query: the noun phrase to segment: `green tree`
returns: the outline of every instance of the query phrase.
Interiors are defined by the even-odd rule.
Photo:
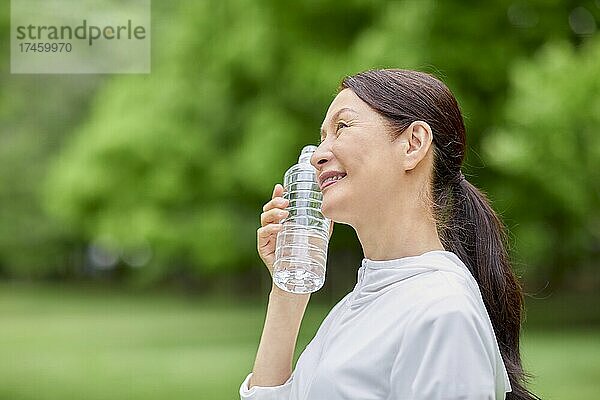
[[[24,75],[10,74],[9,6],[7,2],[0,7],[0,37],[8,39],[0,41],[0,260],[0,275],[17,277],[34,278],[72,275],[81,263],[78,256],[84,243],[79,239],[80,233],[49,215],[42,204],[42,187],[50,161],[72,129],[85,117],[89,102],[103,78],[99,76]]]
[[[254,251],[259,209],[288,166],[294,162],[302,145],[317,141],[319,124],[342,76],[372,67],[418,68],[442,76],[459,98],[466,119],[470,149],[465,170],[471,180],[494,195],[505,182],[503,171],[484,168],[487,160],[482,158],[482,140],[493,127],[502,125],[512,63],[516,59],[525,59],[548,41],[579,42],[568,25],[572,6],[568,1],[515,3],[506,1],[471,4],[456,0],[445,2],[407,0],[396,2],[354,0],[343,4],[336,0],[284,4],[273,0],[234,0],[226,2],[184,2],[154,6],[153,69],[149,76],[125,76],[112,79],[97,96],[89,119],[78,129],[53,163],[46,186],[48,211],[85,233],[84,241],[105,240],[116,244],[122,254],[149,243],[154,255],[150,263],[136,275],[148,281],[181,272],[201,277],[207,274],[244,269],[259,261]],[[342,250],[358,258],[361,248],[346,244],[355,240],[348,230],[334,237],[331,251]],[[525,178],[509,183],[512,191],[528,184]],[[511,221],[522,217],[518,212],[506,215]],[[330,272],[336,273],[335,256]]]
[[[511,85],[509,98],[504,111],[505,122],[486,138],[484,147],[486,158],[504,177],[493,190],[507,201],[507,212],[517,223],[514,230],[518,255],[540,269],[543,277],[556,284],[563,282],[566,274],[575,274],[579,268],[593,276],[600,247],[600,136],[597,131],[600,124],[600,40],[596,38],[577,48],[566,42],[550,43],[532,58],[515,63],[511,71]]]

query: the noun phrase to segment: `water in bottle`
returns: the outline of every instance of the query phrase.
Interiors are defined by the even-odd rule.
[[[290,213],[282,222],[282,228],[277,236],[273,278],[275,284],[283,290],[294,293],[310,293],[318,290],[324,285],[329,235],[330,220],[324,217],[321,211],[322,195],[317,178],[317,171],[310,163],[310,159],[317,147],[311,145],[303,147],[298,163],[289,168],[284,175],[284,184],[285,192],[283,197],[290,201],[286,210]]]

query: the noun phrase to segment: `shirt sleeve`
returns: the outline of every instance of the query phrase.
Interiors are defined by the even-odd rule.
[[[390,381],[391,386],[390,399],[433,400],[437,399],[452,400],[464,399],[471,400],[495,400],[495,354],[489,338],[490,333],[478,314],[467,304],[459,305],[450,301],[445,304],[439,304],[415,316],[413,323],[407,329],[401,339],[399,350],[393,363]]]
[[[284,383],[282,385],[270,387],[254,386],[248,390],[248,384],[251,377],[252,373],[248,375],[240,387],[239,391],[241,400],[288,400],[290,397],[290,392],[293,379],[293,371],[292,374],[288,380]]]

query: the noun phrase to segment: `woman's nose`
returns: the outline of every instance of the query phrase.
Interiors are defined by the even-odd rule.
[[[311,157],[310,163],[319,171],[323,164],[325,163],[330,159],[332,155],[328,145],[327,146],[326,141],[323,141],[317,148]]]

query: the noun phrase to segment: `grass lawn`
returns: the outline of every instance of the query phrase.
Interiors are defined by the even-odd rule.
[[[1,400],[64,400],[77,399],[136,400],[236,399],[240,383],[251,370],[263,322],[266,302],[235,303],[230,301],[189,299],[161,294],[128,294],[112,290],[2,284],[0,288],[0,352]],[[579,328],[556,331],[530,330],[524,336],[522,346],[526,367],[537,376],[532,386],[543,399],[600,399],[600,329]],[[328,309],[311,303],[302,326],[296,358],[311,338]]]

